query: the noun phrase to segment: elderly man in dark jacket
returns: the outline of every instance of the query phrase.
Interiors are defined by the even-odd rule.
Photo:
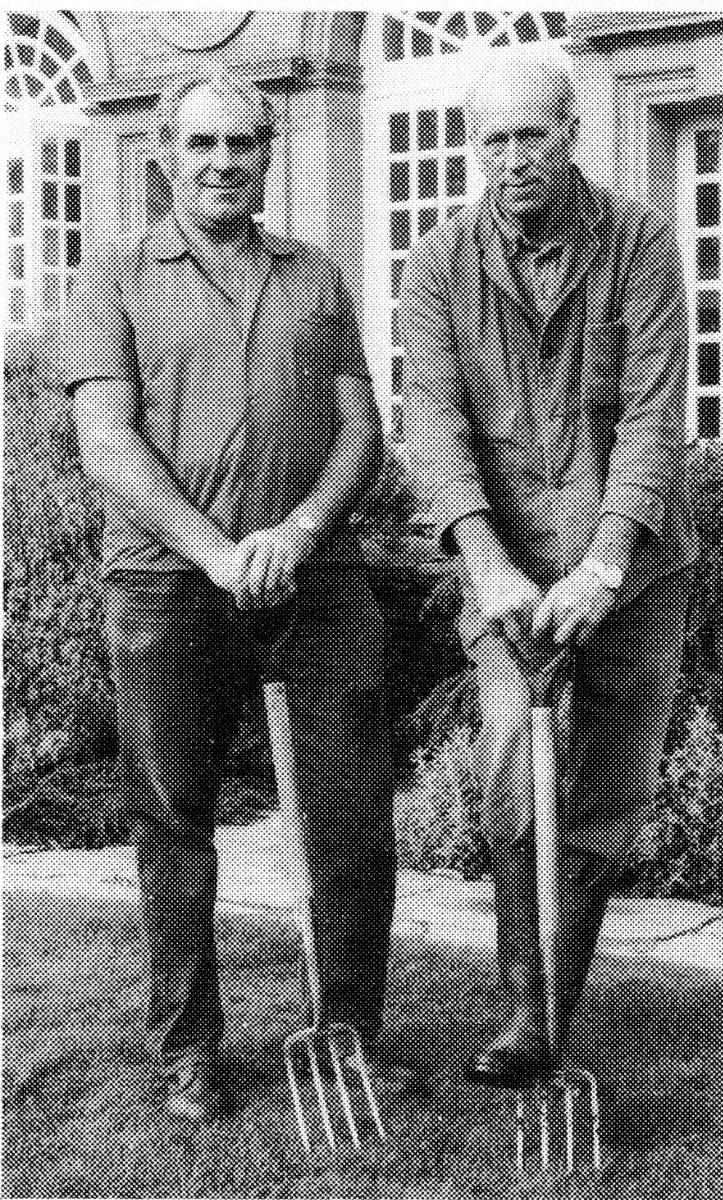
[[[498,1037],[471,1057],[465,1072],[470,1080],[511,1086],[528,1082],[554,1065],[546,1033],[538,939],[531,801],[530,696],[519,663],[551,655],[566,644],[572,649],[570,731],[562,811],[562,1007],[565,1036],[587,974],[612,885],[649,805],[660,762],[682,652],[695,539],[683,498],[687,338],[686,298],[674,236],[660,215],[589,183],[571,161],[579,130],[570,79],[551,61],[499,53],[468,97],[469,136],[487,181],[482,201],[424,236],[408,258],[399,311],[406,353],[407,433],[420,481],[428,488],[442,548],[458,557],[465,601],[459,628],[469,656],[478,665],[482,726],[477,748],[496,892],[499,970],[514,1011]]]

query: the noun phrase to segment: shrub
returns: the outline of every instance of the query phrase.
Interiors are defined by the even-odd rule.
[[[115,710],[106,645],[102,633],[102,595],[96,566],[103,518],[98,493],[82,475],[65,396],[49,362],[25,355],[14,374],[6,370],[5,417],[4,542],[5,756],[6,802],[12,807],[39,779],[62,764],[79,763],[113,747],[115,732]]]
[[[696,703],[686,725],[684,738],[667,760],[659,787],[654,813],[643,830],[631,857],[629,879],[635,883],[635,889],[645,894],[692,898],[704,898],[723,904],[723,734],[706,706]]]

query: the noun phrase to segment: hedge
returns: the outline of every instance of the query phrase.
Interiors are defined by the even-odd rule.
[[[115,703],[102,624],[102,592],[98,571],[102,508],[98,491],[82,474],[68,407],[51,353],[36,354],[30,346],[10,345],[5,366],[5,833],[20,840],[92,846],[127,836],[116,811],[112,769],[115,750]],[[470,875],[485,865],[485,849],[475,822],[473,789],[442,784],[474,724],[475,688],[453,628],[459,600],[453,576],[427,536],[409,531],[417,501],[399,457],[390,451],[380,480],[359,514],[359,527],[372,585],[383,610],[387,632],[388,691],[401,792],[398,823],[403,862],[459,866]],[[702,544],[695,603],[655,822],[642,841],[633,880],[655,889],[712,896],[720,891],[720,815],[718,810],[720,741],[715,736],[723,717],[723,444],[699,443],[688,459],[689,493]],[[253,809],[273,802],[271,769],[259,711],[251,707],[244,716],[229,766],[230,779],[221,803],[223,819],[245,819]],[[700,811],[714,832],[703,850]]]

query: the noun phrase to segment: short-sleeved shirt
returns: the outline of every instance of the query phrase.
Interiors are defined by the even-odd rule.
[[[369,377],[352,303],[337,266],[316,248],[255,229],[245,263],[246,286],[227,291],[203,267],[171,214],[128,246],[107,248],[82,267],[72,294],[65,329],[66,386],[71,390],[84,380],[111,379],[133,382],[138,388],[137,430],[158,456],[185,497],[233,539],[280,521],[312,490],[331,452],[336,430],[335,379],[340,375]],[[192,565],[163,545],[135,519],[121,498],[107,494],[103,569],[184,570]]]

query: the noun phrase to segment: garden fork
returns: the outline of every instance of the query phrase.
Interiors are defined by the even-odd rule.
[[[314,933],[309,905],[311,885],[301,826],[296,771],[286,690],[283,683],[271,682],[264,685],[264,699],[281,812],[286,824],[289,850],[302,870],[302,882],[297,894],[296,912],[304,949],[304,955],[314,1018],[312,1024],[287,1037],[284,1044],[284,1060],[300,1137],[306,1152],[311,1151],[311,1139],[302,1101],[299,1073],[302,1057],[306,1059],[317,1100],[325,1137],[330,1147],[335,1150],[337,1142],[319,1063],[319,1051],[323,1044],[328,1050],[343,1115],[355,1148],[360,1146],[359,1132],[344,1072],[346,1066],[357,1073],[378,1137],[384,1141],[385,1133],[358,1031],[351,1024],[338,1022],[320,1025],[320,985]]]
[[[568,658],[568,652],[564,651],[557,659],[533,676],[526,672],[532,696],[532,751],[537,890],[540,949],[543,968],[548,1036],[553,1061],[559,1057],[562,1038],[560,1011],[559,961],[564,948],[560,944],[561,883],[555,722],[552,693]],[[524,1173],[527,1164],[526,1133],[529,1124],[539,1120],[540,1167],[544,1172],[550,1170],[553,1115],[563,1106],[565,1174],[572,1175],[577,1161],[576,1142],[577,1116],[581,1109],[589,1118],[587,1142],[594,1171],[601,1168],[599,1104],[597,1082],[592,1073],[579,1068],[560,1068],[530,1091],[518,1091],[516,1099],[516,1158],[518,1173]]]

